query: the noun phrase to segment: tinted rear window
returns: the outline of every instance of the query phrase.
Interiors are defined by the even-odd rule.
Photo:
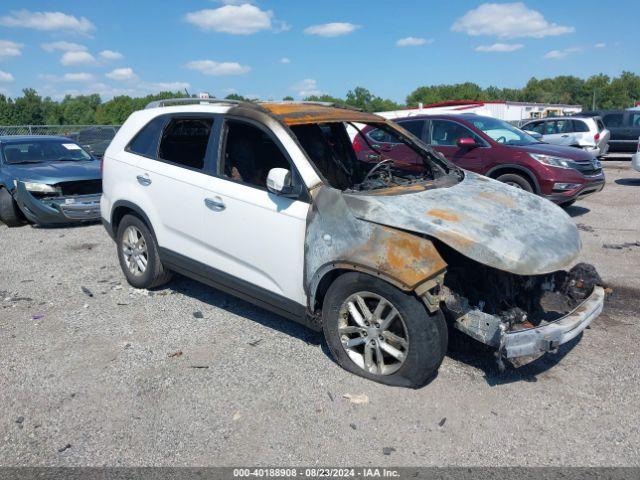
[[[156,117],[139,132],[130,143],[127,149],[128,150],[133,153],[139,154],[147,157],[156,158],[157,152],[158,141],[162,127],[166,119],[163,117]]]
[[[573,128],[575,132],[589,132],[589,128],[585,121],[579,120],[573,120]]]

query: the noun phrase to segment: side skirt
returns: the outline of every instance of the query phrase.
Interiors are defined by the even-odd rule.
[[[308,314],[305,306],[262,288],[172,251],[165,248],[159,247],[159,253],[162,263],[169,269],[183,275],[244,300],[301,324],[316,331],[321,331],[321,325]]]

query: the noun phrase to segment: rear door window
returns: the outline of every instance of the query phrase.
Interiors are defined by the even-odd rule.
[[[480,137],[464,126],[456,122],[444,120],[432,120],[431,144],[435,146],[456,146],[459,139],[464,138],[472,138],[480,145],[486,144]]]
[[[570,133],[574,132],[573,121],[571,120],[558,120],[554,123],[556,123],[557,133],[561,134]]]
[[[415,136],[422,140],[425,137],[423,136],[425,121],[423,120],[412,120],[408,121],[399,122],[397,123],[407,130]]]
[[[164,129],[162,135],[158,151],[158,158],[162,160],[170,162],[177,165],[196,170],[204,170],[205,158],[210,135],[212,130],[214,120],[210,117],[199,118],[195,117],[189,117],[187,118],[175,118],[171,119]]]

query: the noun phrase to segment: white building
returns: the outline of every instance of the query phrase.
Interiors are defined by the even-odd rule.
[[[454,100],[419,106],[420,107],[384,112],[376,112],[381,116],[390,119],[412,116],[434,114],[474,113],[501,119],[509,122],[516,123],[534,118],[541,118],[551,116],[559,116],[576,114],[582,112],[582,107],[578,105],[552,104],[528,102],[494,101],[476,101]]]

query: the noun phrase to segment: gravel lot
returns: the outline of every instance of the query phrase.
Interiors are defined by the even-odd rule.
[[[640,173],[632,171],[627,161],[606,161],[608,183],[604,192],[579,202],[569,210],[582,231],[584,249],[581,260],[593,262],[613,289],[603,314],[581,338],[530,365],[498,375],[489,352],[463,341],[455,342],[434,382],[417,391],[380,386],[346,373],[333,362],[320,336],[274,315],[182,277],[175,279],[167,288],[150,293],[129,288],[116,261],[115,246],[100,225],[66,228],[0,228],[0,465],[80,466],[197,465],[384,465],[394,466],[459,465],[640,465],[640,435],[638,417],[640,409],[640,329],[637,314],[640,309],[640,247],[620,245],[640,241]],[[369,401],[360,405],[343,397],[347,394],[365,394]]]

